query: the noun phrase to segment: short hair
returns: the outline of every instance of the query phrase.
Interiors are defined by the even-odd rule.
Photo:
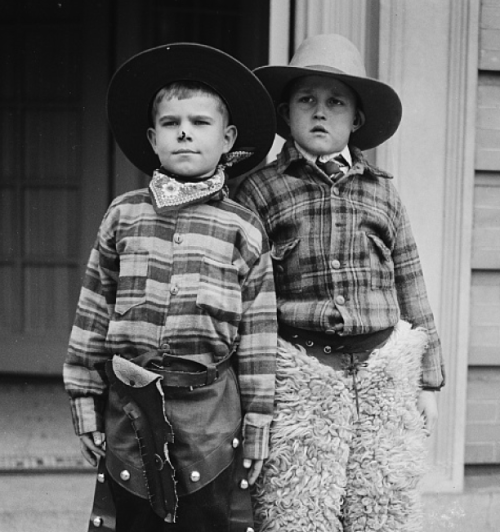
[[[203,95],[211,97],[216,101],[218,110],[222,115],[228,125],[231,119],[229,108],[219,93],[207,85],[201,82],[188,80],[176,81],[166,85],[159,90],[154,97],[151,104],[150,119],[154,125],[160,102],[165,98],[170,99],[174,98],[181,99],[187,99],[197,95]]]

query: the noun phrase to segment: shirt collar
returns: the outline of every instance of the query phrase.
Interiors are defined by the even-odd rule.
[[[352,145],[347,147],[351,158],[352,166],[348,174],[363,174],[365,173],[374,177],[379,177],[387,179],[392,179],[392,175],[379,168],[368,163],[359,149]],[[307,162],[310,162],[298,149],[293,139],[289,138],[284,145],[277,157],[276,165],[276,171],[281,174],[286,172],[289,167],[294,163],[307,160]]]
[[[344,158],[347,163],[349,168],[352,167],[352,157],[348,146],[346,145],[342,151],[320,156],[319,159],[323,164],[330,160],[340,155]],[[311,154],[295,142],[294,143],[296,148],[301,155],[308,161],[315,164],[318,157]]]

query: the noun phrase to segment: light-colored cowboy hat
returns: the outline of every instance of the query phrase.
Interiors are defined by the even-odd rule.
[[[108,88],[107,105],[108,119],[118,145],[130,161],[149,176],[161,165],[147,138],[146,131],[151,125],[150,111],[153,98],[162,87],[176,81],[195,81],[204,83],[217,92],[225,102],[231,115],[231,123],[237,127],[238,135],[232,151],[250,151],[252,155],[225,170],[230,177],[248,172],[257,166],[266,156],[274,141],[276,124],[273,104],[264,86],[249,69],[233,57],[217,49],[204,45],[192,43],[173,43],[146,50],[132,57],[119,68],[113,77]]]
[[[358,95],[360,107],[365,117],[365,123],[351,135],[350,143],[363,150],[376,147],[392,136],[398,128],[402,114],[402,106],[398,95],[391,87],[375,79],[367,77],[361,54],[353,43],[341,35],[333,34],[320,34],[304,40],[287,66],[269,66],[257,68],[254,72],[268,90],[276,107],[283,102],[284,91],[290,82],[303,76],[318,75],[338,79],[347,85]],[[280,136],[287,138],[290,131],[288,126],[282,117],[278,115],[277,129]]]

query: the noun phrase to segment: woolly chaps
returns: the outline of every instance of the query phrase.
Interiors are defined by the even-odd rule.
[[[275,414],[271,430],[271,452],[254,492],[256,522],[258,532],[368,532],[415,532],[421,529],[422,515],[418,485],[424,471],[426,437],[422,418],[417,410],[421,361],[426,344],[426,333],[401,321],[385,345],[372,353],[365,366],[360,368],[357,378],[359,417],[356,412],[352,375],[332,369],[306,354],[305,350],[280,339],[279,344]]]

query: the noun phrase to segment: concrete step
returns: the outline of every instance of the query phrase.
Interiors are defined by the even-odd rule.
[[[74,474],[29,474],[17,473],[0,475],[0,532],[87,532],[95,482],[95,474],[91,472]]]
[[[0,430],[0,472],[35,471],[84,470],[88,468],[80,452],[79,441],[73,430],[68,397],[63,388],[62,380],[58,378],[15,377],[1,376],[0,381],[0,410],[2,414],[2,426]]]

